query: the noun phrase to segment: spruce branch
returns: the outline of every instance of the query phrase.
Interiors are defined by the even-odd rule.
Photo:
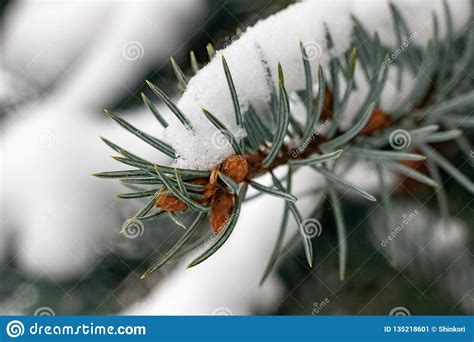
[[[199,245],[191,241],[204,219],[209,218],[214,238],[213,243],[187,267],[194,267],[215,254],[225,243],[235,228],[244,202],[261,195],[275,196],[285,201],[281,226],[270,259],[260,282],[266,279],[278,261],[291,214],[299,225],[299,237],[303,242],[304,249],[309,268],[313,263],[313,240],[303,229],[304,220],[296,205],[297,197],[292,192],[292,174],[300,168],[309,167],[326,179],[326,185],[319,193],[320,197],[311,215],[316,216],[328,199],[334,215],[339,243],[339,272],[341,280],[345,278],[348,252],[344,213],[337,187],[347,188],[370,201],[377,201],[374,196],[345,179],[346,166],[356,160],[370,160],[378,174],[382,197],[382,204],[393,222],[392,200],[382,170],[386,169],[434,188],[443,217],[449,216],[445,190],[442,184],[440,168],[472,194],[474,183],[438,151],[438,146],[454,141],[462,152],[473,151],[463,134],[464,130],[472,126],[471,121],[463,122],[466,115],[470,117],[474,109],[473,79],[466,76],[465,70],[473,67],[474,35],[472,30],[466,30],[457,37],[458,44],[451,46],[452,41],[439,41],[438,17],[433,17],[433,39],[424,46],[411,44],[395,59],[388,59],[392,49],[385,46],[377,34],[371,35],[355,16],[351,43],[342,57],[331,56],[328,71],[321,66],[312,66],[304,43],[299,43],[304,73],[304,88],[296,91],[305,107],[305,119],[297,118],[292,111],[289,95],[285,85],[283,67],[277,64],[278,82],[276,86],[271,82],[271,66],[264,65],[271,94],[268,106],[270,114],[268,120],[252,105],[243,113],[232,74],[232,67],[222,55],[222,66],[234,112],[235,124],[246,132],[244,137],[237,136],[214,114],[202,108],[204,118],[227,139],[234,153],[209,170],[193,170],[161,165],[145,160],[105,139],[105,143],[120,155],[115,160],[132,167],[128,170],[100,172],[94,176],[142,186],[142,190],[118,195],[122,199],[148,198],[147,205],[124,225],[124,231],[134,222],[152,220],[166,213],[176,224],[185,227],[177,213],[190,211],[196,213],[196,218],[179,240],[143,277],[160,268],[173,258],[181,256]],[[417,81],[406,102],[387,113],[378,106],[390,67],[397,69],[399,86],[403,70],[410,70]],[[350,96],[356,89],[355,76],[358,69],[367,80],[369,91],[350,128],[343,132],[340,127]],[[162,153],[174,158],[176,153],[170,144],[143,132],[113,113],[105,111],[114,121]],[[170,98],[155,85],[146,81],[151,90],[169,109],[189,132],[195,132],[195,126]],[[400,45],[412,34],[395,4],[390,4],[396,36]],[[189,79],[173,58],[171,62],[181,90],[185,90]],[[142,100],[162,126],[167,127],[168,123],[144,93]],[[272,172],[283,165],[288,169],[283,182]],[[193,74],[197,73],[200,66],[192,50],[190,56]],[[448,24],[449,36],[453,37],[452,20],[446,4],[445,13]],[[271,175],[273,186],[264,185],[257,180],[263,175]],[[312,68],[317,68],[318,88],[316,95],[313,87]],[[428,172],[415,170],[412,163],[426,163]],[[210,43],[206,47],[210,60],[216,55],[214,47]],[[329,123],[325,131],[315,134],[315,129],[325,122]],[[258,194],[246,197],[248,185],[257,190]],[[331,33],[327,30],[326,38],[329,48],[334,44]],[[346,79],[345,88],[339,79]]]

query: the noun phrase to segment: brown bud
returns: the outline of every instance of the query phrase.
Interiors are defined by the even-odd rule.
[[[212,187],[213,186],[217,183],[219,168],[218,166],[212,169],[211,172],[209,179],[209,183]]]
[[[190,180],[189,183],[193,184],[202,185],[206,185],[208,183],[207,179],[203,178],[198,178],[196,179]]]
[[[234,196],[228,193],[221,189],[219,189],[212,198],[211,205],[211,212],[209,217],[213,233],[217,235],[221,230],[228,222],[231,217],[234,205]]]
[[[252,154],[246,155],[246,160],[248,164],[248,169],[249,169],[248,173],[246,177],[250,179],[254,178],[258,173],[260,171],[264,169],[263,166],[263,161],[267,155],[260,151],[259,150],[256,154]]]
[[[390,120],[388,116],[385,112],[378,108],[375,108],[372,113],[367,125],[366,126],[362,131],[361,134],[365,135],[369,135],[385,127],[389,124],[389,120]]]
[[[225,160],[221,165],[221,171],[227,176],[231,178],[238,183],[242,182],[248,174],[249,169],[247,161],[243,156],[239,155],[232,155]]]
[[[321,118],[322,120],[326,120],[331,119],[333,115],[331,111],[333,99],[333,95],[331,90],[330,89],[326,87],[324,96],[322,112],[321,113]],[[318,103],[317,99],[313,99],[313,104],[315,108],[318,104]]]
[[[155,204],[156,206],[157,207],[163,210],[174,212],[178,212],[187,210],[187,205],[176,197],[168,195],[161,195],[156,198]]]
[[[203,197],[203,202],[207,201],[207,200],[213,196],[217,188],[210,183],[208,183],[205,185],[205,189],[203,193],[204,199]]]

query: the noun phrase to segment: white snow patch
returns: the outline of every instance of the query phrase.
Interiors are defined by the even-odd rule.
[[[218,53],[216,57],[194,77],[190,81],[186,91],[178,102],[178,106],[190,120],[195,128],[194,132],[185,129],[177,119],[173,120],[165,133],[167,141],[171,143],[180,156],[176,165],[197,169],[209,169],[233,153],[230,146],[215,146],[211,138],[217,129],[203,117],[201,107],[205,108],[215,115],[233,132],[237,131],[232,103],[221,62],[221,54],[225,55],[231,71],[243,112],[251,103],[260,106],[268,101],[270,91],[267,85],[262,56],[269,65],[275,82],[277,62],[281,62],[285,76],[285,83],[289,93],[304,87],[304,76],[299,45],[301,40],[304,44],[321,46],[321,54],[311,61],[313,68],[313,79],[317,81],[316,74],[318,63],[327,69],[330,55],[326,48],[324,22],[328,24],[336,43],[333,53],[340,54],[349,46],[352,24],[349,14],[353,13],[359,18],[364,18],[363,22],[369,32],[378,31],[385,41],[394,45],[396,40],[394,34],[388,4],[384,1],[352,0],[337,1],[321,0],[314,0],[295,4],[247,29],[240,39]],[[442,18],[443,13],[441,0],[432,1],[428,7],[423,0],[409,1],[394,1],[409,19],[413,30],[417,33],[416,43],[423,44],[430,37],[432,28],[432,9]],[[455,1],[450,0],[449,4],[455,17],[455,29],[459,29],[469,18],[469,0]],[[393,96],[393,87],[387,87],[387,98],[383,104],[390,108],[389,96]],[[445,34],[445,22],[441,20],[440,31]],[[395,83],[392,72],[388,83]],[[355,103],[351,103],[351,108],[356,108]],[[408,78],[408,85],[413,81]]]

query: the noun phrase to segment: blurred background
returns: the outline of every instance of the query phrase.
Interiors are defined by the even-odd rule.
[[[125,142],[132,139],[104,117],[102,110],[107,107],[147,127],[152,119],[141,101],[141,91],[147,92],[143,80],[149,79],[170,94],[179,96],[175,77],[169,59],[173,56],[187,74],[191,74],[189,51],[193,50],[202,65],[208,60],[206,46],[210,42],[217,50],[231,44],[245,28],[289,5],[292,1],[277,0],[89,1],[4,1],[0,2],[0,305],[0,314],[83,315],[133,313],[150,313],[156,304],[151,293],[177,266],[172,263],[143,281],[139,276],[180,237],[173,222],[148,223],[135,237],[118,234],[123,222],[139,208],[140,203],[130,204],[113,196],[123,190],[119,184],[90,178],[92,172],[111,170],[115,166],[99,135]],[[393,310],[405,310],[412,314],[474,314],[474,275],[473,242],[474,202],[472,197],[451,180],[445,180],[452,219],[446,222],[440,220],[433,193],[421,186],[404,180],[396,191],[395,206],[399,221],[411,217],[397,240],[397,265],[379,242],[385,238],[381,228],[386,218],[383,211],[349,196],[344,198],[350,251],[348,280],[340,283],[338,276],[335,229],[325,229],[325,239],[319,239],[315,252],[318,263],[311,271],[306,267],[303,249],[298,243],[291,245],[280,262],[274,280],[278,285],[270,299],[249,299],[243,312],[222,311],[226,314],[239,313],[288,315],[388,314]],[[449,144],[443,152],[466,174],[473,178],[472,159],[468,162]],[[333,227],[332,214],[324,209],[320,221],[324,227]],[[353,177],[366,178],[362,170]]]

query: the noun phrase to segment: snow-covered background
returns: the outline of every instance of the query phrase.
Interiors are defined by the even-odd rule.
[[[114,196],[128,189],[113,180],[97,180],[89,174],[121,168],[110,157],[112,153],[98,137],[105,137],[161,164],[172,162],[105,118],[102,111],[106,107],[125,116],[139,128],[170,141],[182,157],[177,164],[206,169],[229,154],[229,148],[215,147],[207,138],[214,133],[198,111],[203,105],[231,127],[232,106],[218,57],[213,60],[194,77],[181,99],[168,59],[174,56],[188,75],[192,74],[188,52],[193,48],[202,64],[207,64],[206,44],[210,42],[223,51],[232,71],[243,109],[250,103],[263,104],[269,96],[259,54],[263,52],[270,65],[283,64],[288,90],[299,89],[304,78],[299,52],[299,41],[316,44],[318,57],[312,63],[326,66],[330,55],[324,41],[324,21],[338,38],[335,53],[347,45],[351,30],[350,13],[363,18],[369,31],[377,30],[388,45],[395,45],[387,3],[364,0],[311,0],[296,5],[252,27],[255,23],[290,5],[292,1],[250,1],[160,0],[147,2],[123,1],[8,1],[0,10],[0,314],[33,314],[37,309],[56,314],[359,314],[387,314],[395,307],[406,307],[414,314],[458,314],[474,312],[474,266],[472,240],[474,201],[454,184],[446,181],[453,217],[447,224],[440,221],[430,194],[396,185],[396,225],[416,211],[397,239],[397,265],[391,265],[390,246],[379,246],[385,233],[381,228],[386,217],[381,207],[369,205],[343,192],[349,236],[350,257],[348,278],[343,282],[338,280],[336,234],[330,211],[320,217],[324,234],[317,239],[315,268],[307,270],[300,244],[285,247],[279,266],[262,287],[258,284],[276,239],[283,203],[275,198],[260,197],[244,205],[238,226],[224,248],[200,266],[185,271],[186,260],[172,264],[143,281],[139,277],[181,234],[180,228],[167,221],[147,223],[137,237],[129,238],[119,233],[122,223],[144,204],[139,201],[123,201]],[[175,120],[165,132],[139,100],[145,78],[151,80],[172,96],[196,126],[198,134],[190,137]],[[442,15],[442,1],[425,0],[397,1],[421,45],[430,37],[432,11]],[[379,190],[376,175],[368,165],[358,164],[346,175],[350,181],[377,194]],[[313,172],[300,172],[293,192],[303,194],[324,182]],[[451,0],[456,31],[464,25],[469,15],[468,0]],[[388,108],[401,98],[389,81],[381,105]],[[315,196],[304,196],[297,202],[302,213],[309,215]],[[358,107],[366,89],[362,86],[347,108]],[[162,113],[168,115],[167,110],[147,91]],[[406,75],[404,89],[410,89],[413,79]],[[445,36],[446,22],[440,21],[440,33]],[[393,176],[387,175],[389,185],[397,183]],[[248,31],[239,39],[235,30]]]

